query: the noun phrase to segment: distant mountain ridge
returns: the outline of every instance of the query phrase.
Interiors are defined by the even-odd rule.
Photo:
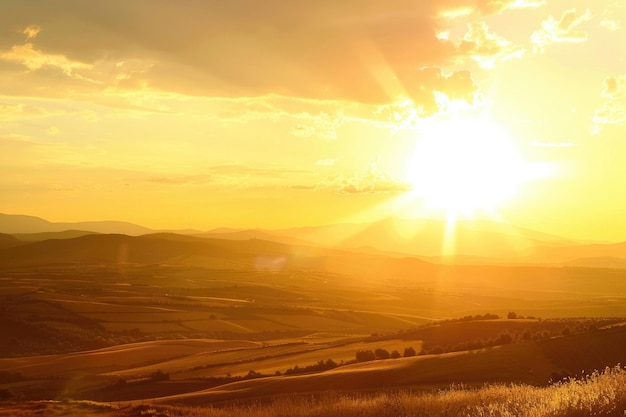
[[[70,222],[50,222],[44,219],[33,216],[8,214],[0,213],[0,232],[8,234],[20,234],[50,232],[61,232],[71,230],[81,230],[99,233],[117,233],[136,236],[155,232],[154,230],[135,224],[127,222],[115,221],[108,221]]]
[[[244,242],[254,240],[278,243],[288,246],[302,246],[346,250],[353,253],[397,257],[416,257],[430,263],[485,264],[546,264],[567,266],[625,268],[626,242],[590,244],[490,220],[464,220],[456,222],[453,234],[448,230],[445,221],[429,219],[407,219],[389,218],[370,223],[354,224],[349,223],[281,229],[248,229],[218,228],[205,233],[194,230],[172,231],[180,235],[193,236],[199,239],[214,239]],[[121,234],[129,236],[143,236],[162,232],[128,222],[102,221],[67,223],[55,223],[33,216],[0,214],[0,233],[11,234],[0,239],[0,248],[6,248],[28,242],[41,241],[48,239],[66,239],[92,234]]]

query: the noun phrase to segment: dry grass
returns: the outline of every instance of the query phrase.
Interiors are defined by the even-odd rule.
[[[140,405],[126,406],[108,405],[82,401],[55,402],[49,401],[26,403],[0,403],[0,417],[60,416],[136,417],[355,417],[416,417],[429,416],[470,417],[574,417],[601,416],[626,416],[626,369],[618,366],[594,373],[580,380],[565,380],[552,386],[540,388],[523,385],[490,385],[477,390],[458,387],[431,393],[405,391],[351,394],[329,393],[320,396],[289,396],[262,402],[229,405],[224,407],[190,407]]]
[[[229,406],[225,408],[159,408],[158,412],[154,409],[154,415],[189,417],[226,417],[230,416],[249,417],[393,417],[426,416],[508,417],[519,416],[533,417],[624,416],[626,412],[626,371],[620,366],[593,373],[581,380],[567,380],[551,386],[541,388],[524,385],[495,385],[476,390],[465,389],[458,387],[436,393],[386,392],[370,395],[326,394],[321,398],[296,396],[277,399],[269,404],[259,403]]]

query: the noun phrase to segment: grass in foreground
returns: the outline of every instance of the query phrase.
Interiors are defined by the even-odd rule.
[[[626,369],[618,366],[594,373],[580,380],[569,379],[547,387],[534,387],[523,385],[494,385],[475,390],[456,388],[429,394],[405,392],[381,393],[374,395],[356,395],[328,394],[322,398],[305,398],[299,397],[281,398],[269,404],[258,404],[234,406],[225,408],[174,408],[155,410],[153,415],[191,417],[225,417],[229,416],[250,417],[355,417],[466,416],[512,417],[517,416],[540,417],[581,416],[626,416]]]
[[[145,405],[119,408],[90,402],[45,402],[0,404],[0,416],[25,417],[45,415],[70,417],[79,416],[114,417],[334,417],[408,417],[431,416],[478,417],[557,417],[626,416],[626,368],[617,366],[589,375],[581,380],[569,379],[547,387],[534,387],[523,385],[494,385],[476,389],[466,389],[458,387],[436,393],[386,392],[366,395],[329,393],[320,398],[296,396],[281,398],[271,402],[233,405],[221,408],[207,407],[195,407],[155,406]]]

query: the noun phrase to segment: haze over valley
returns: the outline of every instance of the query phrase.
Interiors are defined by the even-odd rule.
[[[0,1],[0,416],[192,417],[623,416],[626,412],[626,209],[626,69],[626,2],[615,0],[367,0],[355,1],[147,0],[91,2]]]

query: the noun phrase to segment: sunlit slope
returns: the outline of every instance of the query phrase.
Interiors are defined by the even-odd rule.
[[[202,353],[217,352],[259,347],[261,343],[249,341],[191,340],[163,340],[122,345],[91,351],[60,355],[48,355],[32,357],[14,358],[0,358],[0,369],[7,372],[18,372],[27,377],[44,377],[59,376],[67,373],[79,371],[86,373],[96,374],[123,370],[143,364],[164,362],[175,358],[192,356]]]
[[[495,221],[466,219],[457,221],[453,226],[442,220],[389,218],[377,222],[358,224],[341,224],[267,231],[272,234],[302,239],[320,244],[346,248],[354,248],[369,246],[384,251],[426,256],[440,256],[446,239],[453,239],[454,252],[458,254],[485,257],[519,257],[531,253],[536,246],[547,245],[569,246],[577,244],[576,241]]]
[[[488,382],[514,382],[541,385],[548,383],[554,372],[566,371],[576,374],[615,365],[626,360],[626,353],[622,350],[626,343],[626,328],[618,327],[599,332],[552,339],[540,342],[531,342],[508,345],[476,351],[424,356],[353,364],[319,374],[288,377],[274,377],[237,382],[198,392],[154,399],[157,403],[207,403],[299,393],[310,393],[331,390],[357,391],[362,390],[377,390],[387,387],[418,386],[429,387],[456,384],[482,384]]]
[[[209,233],[201,236],[234,239],[257,238],[288,243],[304,243],[348,249],[370,249],[372,253],[404,254],[423,257],[427,259],[451,261],[470,264],[508,262],[518,264],[523,263],[560,264],[582,258],[612,257],[626,258],[626,249],[623,243],[597,243],[591,244],[495,221],[463,219],[452,225],[441,220],[423,219],[404,219],[390,218],[372,223],[354,224],[339,224],[276,230],[245,230],[223,233]],[[454,255],[442,259],[443,250],[447,245]],[[615,263],[606,263],[602,266],[612,267],[621,265],[619,261]]]

